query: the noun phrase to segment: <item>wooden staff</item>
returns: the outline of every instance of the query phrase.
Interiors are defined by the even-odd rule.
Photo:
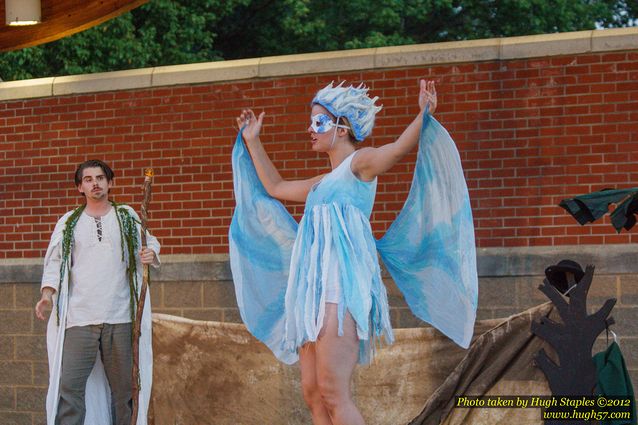
[[[136,425],[138,416],[139,406],[140,379],[139,368],[139,342],[141,331],[141,324],[146,295],[150,279],[148,264],[143,264],[143,278],[142,285],[136,309],[135,320],[133,331],[133,337],[132,358],[133,362],[132,375],[132,410],[131,425]],[[147,242],[146,236],[147,228],[147,213],[151,195],[151,185],[154,172],[150,167],[144,170],[145,178],[143,188],[143,199],[141,207],[141,242],[142,248],[146,248]]]

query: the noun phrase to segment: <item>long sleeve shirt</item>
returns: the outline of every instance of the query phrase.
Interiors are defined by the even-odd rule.
[[[74,244],[72,252],[69,292],[69,303],[66,328],[105,323],[113,324],[130,322],[130,292],[126,269],[126,263],[123,261],[121,235],[115,211],[113,207],[106,215],[96,218],[82,212],[74,230]],[[44,267],[42,287],[51,287],[57,291],[60,279],[61,247],[58,243]],[[156,253],[155,267],[159,266],[159,255],[160,245],[156,238],[147,233],[147,246]]]

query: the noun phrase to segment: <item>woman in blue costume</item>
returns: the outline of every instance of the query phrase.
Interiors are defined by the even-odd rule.
[[[231,265],[241,315],[249,330],[269,347],[280,360],[288,364],[300,360],[303,396],[310,409],[314,424],[363,424],[364,420],[352,400],[350,386],[355,364],[370,362],[377,341],[393,342],[386,291],[381,279],[377,249],[414,314],[436,326],[462,346],[467,347],[471,338],[476,308],[476,271],[473,228],[468,196],[457,152],[448,134],[431,116],[437,105],[434,82],[421,80],[418,95],[419,113],[396,141],[377,148],[356,148],[372,131],[375,115],[381,108],[367,94],[367,88],[330,84],[318,92],[312,102],[311,121],[308,131],[313,150],[328,154],[332,171],[306,180],[288,181],[282,178],[265,152],[259,137],[265,113],[256,117],[252,110],[244,110],[237,119],[240,130],[233,154],[234,185],[237,204],[229,234]],[[414,181],[406,205],[383,239],[375,241],[369,222],[378,176],[389,169],[418,145],[419,149]],[[305,202],[304,214],[299,226],[276,199]]]

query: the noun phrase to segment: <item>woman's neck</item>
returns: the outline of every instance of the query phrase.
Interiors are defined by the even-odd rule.
[[[356,150],[353,144],[349,142],[345,142],[335,144],[334,148],[327,152],[330,160],[332,171],[336,168],[350,155]]]

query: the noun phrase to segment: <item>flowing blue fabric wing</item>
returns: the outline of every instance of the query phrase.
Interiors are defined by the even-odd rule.
[[[229,240],[230,260],[237,301],[242,319],[251,333],[270,348],[279,360],[288,364],[294,363],[298,357],[295,351],[286,350],[282,342],[284,331],[284,301],[291,256],[298,225],[294,219],[280,202],[269,196],[259,179],[240,132],[237,137],[232,154],[233,180],[236,204],[229,231]]]
[[[384,236],[376,244],[385,265],[415,315],[437,328],[459,345],[467,349],[471,340],[476,313],[478,293],[478,286],[474,232],[470,202],[458,152],[453,141],[446,130],[430,114],[425,114],[421,131],[416,165],[410,192],[403,208]]]

